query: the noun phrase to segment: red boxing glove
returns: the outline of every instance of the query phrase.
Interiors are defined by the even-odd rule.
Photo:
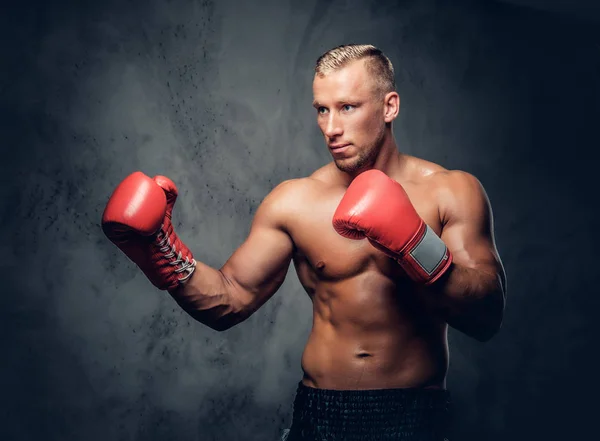
[[[155,286],[162,290],[170,290],[189,279],[195,270],[196,263],[190,251],[175,233],[171,221],[172,210],[178,194],[177,188],[171,180],[163,176],[157,176],[152,179],[141,172],[134,172],[122,181],[109,199],[102,218],[102,228],[107,237],[125,253],[144,273]]]
[[[428,285],[437,280],[449,267],[452,261],[452,256],[444,243],[430,227],[419,216],[401,185],[380,171],[372,169],[362,173],[356,177],[348,188],[333,217],[333,227],[340,235],[353,239],[362,239],[366,237],[374,246],[398,262],[411,279],[416,282]]]

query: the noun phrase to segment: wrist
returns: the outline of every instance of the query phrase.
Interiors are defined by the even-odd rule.
[[[423,222],[423,226],[419,231],[412,242],[400,256],[397,260],[413,281],[426,285],[431,285],[443,276],[451,266],[453,258],[446,245],[438,235],[427,225]]]
[[[151,279],[157,288],[164,290],[172,290],[189,281],[196,268],[196,262],[191,251],[181,240],[173,228],[169,218],[165,218],[165,221],[156,235],[153,242],[153,267],[151,271],[153,275]]]

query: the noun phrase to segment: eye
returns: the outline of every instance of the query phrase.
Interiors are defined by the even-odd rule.
[[[342,107],[343,111],[347,111],[346,112],[353,110],[355,107],[355,106],[348,104],[347,104]]]
[[[317,110],[318,114],[325,114],[327,110],[325,107],[318,107]]]

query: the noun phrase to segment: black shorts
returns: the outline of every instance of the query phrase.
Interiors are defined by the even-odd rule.
[[[282,441],[390,441],[394,440],[435,441],[443,441],[448,436],[451,402],[448,390],[411,388],[401,389],[356,390],[330,390],[308,387],[299,382],[293,407],[293,419],[291,427],[283,433]]]

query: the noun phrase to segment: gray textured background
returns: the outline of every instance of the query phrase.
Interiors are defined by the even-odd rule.
[[[600,35],[596,21],[487,1],[266,1],[258,3],[235,1],[108,0],[104,2],[53,1],[4,6],[1,16],[0,133],[3,139],[0,248],[2,291],[0,298],[0,440],[273,440],[290,423],[292,398],[300,375],[300,356],[311,324],[311,307],[291,268],[281,291],[246,322],[222,334],[191,321],[165,293],[158,292],[102,234],[98,223],[107,198],[120,180],[134,170],[170,176],[182,191],[174,213],[178,231],[199,259],[218,268],[246,236],[253,213],[264,196],[281,180],[306,175],[330,159],[318,132],[311,103],[312,67],[320,53],[341,43],[364,42],[380,46],[394,61],[403,108],[394,128],[401,150],[477,175],[486,188],[494,208],[497,242],[509,277],[509,297],[503,330],[490,342],[482,345],[452,330],[449,382],[458,412],[454,440],[582,439],[596,429],[598,388],[595,384],[598,304],[596,216],[600,107]]]

